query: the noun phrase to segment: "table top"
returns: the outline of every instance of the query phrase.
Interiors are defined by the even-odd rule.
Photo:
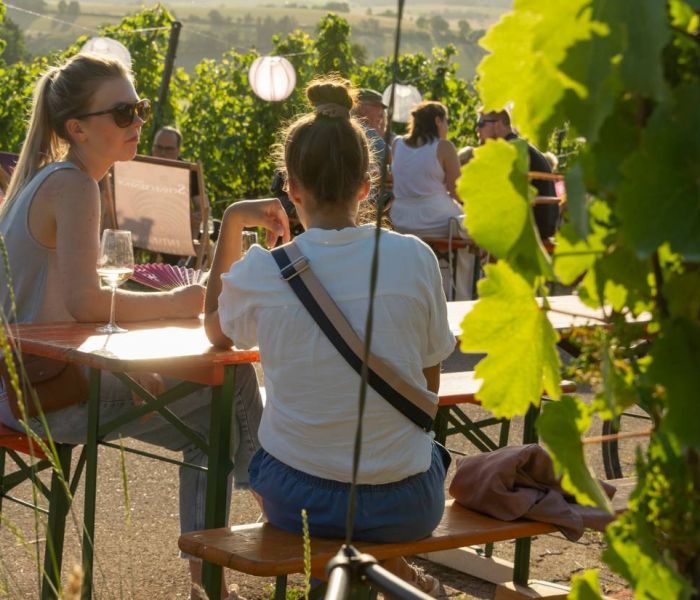
[[[117,372],[156,372],[181,379],[214,385],[222,383],[224,366],[259,361],[259,350],[220,349],[213,347],[208,340],[201,319],[180,319],[129,323],[121,323],[129,332],[109,335],[96,332],[98,324],[62,322],[14,325],[10,327],[8,333],[20,345],[23,352]]]
[[[605,315],[601,309],[594,309],[586,305],[575,295],[564,295],[562,296],[551,296],[547,298],[552,310],[547,311],[547,317],[555,330],[561,331],[575,327],[586,327],[599,326],[604,323]],[[458,337],[462,334],[461,325],[464,318],[474,307],[479,300],[474,301],[458,301],[448,302],[448,319],[451,331]],[[541,305],[543,299],[537,298],[537,302]],[[645,320],[640,316],[639,321]]]

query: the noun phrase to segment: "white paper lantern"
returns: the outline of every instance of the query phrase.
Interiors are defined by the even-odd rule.
[[[394,101],[393,122],[407,123],[409,119],[411,110],[423,99],[420,93],[414,86],[402,84],[396,84]],[[383,103],[388,106],[390,104],[392,84],[383,91]]]
[[[80,54],[95,54],[112,58],[117,59],[129,69],[131,69],[132,62],[129,50],[124,45],[117,41],[110,38],[100,37],[94,37],[87,41],[80,50]]]
[[[264,100],[271,101],[282,101],[290,96],[296,84],[296,75],[292,65],[285,57],[269,56],[257,58],[250,67],[248,75],[250,85],[257,96]]]

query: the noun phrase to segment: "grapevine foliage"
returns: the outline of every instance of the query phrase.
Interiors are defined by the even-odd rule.
[[[638,402],[649,412],[652,431],[648,448],[637,456],[638,483],[629,510],[607,530],[606,563],[630,582],[639,598],[688,598],[700,592],[700,430],[696,419],[700,379],[700,140],[693,134],[700,126],[700,4],[697,0],[656,2],[581,0],[553,3],[543,0],[515,0],[513,9],[481,41],[490,54],[480,63],[478,88],[486,110],[500,110],[511,102],[514,125],[535,144],[542,144],[565,122],[567,137],[581,140],[579,155],[567,162],[566,182],[569,211],[556,239],[552,273],[541,253],[527,205],[530,195],[521,150],[503,142],[488,142],[464,170],[459,186],[466,201],[466,224],[475,240],[500,260],[488,269],[479,289],[482,300],[463,322],[463,348],[489,352],[476,370],[484,382],[480,396],[484,405],[500,414],[522,414],[556,383],[555,336],[545,334],[544,313],[535,302],[535,295],[546,296],[552,281],[574,286],[586,304],[604,309],[608,326],[596,333],[582,332],[583,362],[593,370],[587,381],[596,387],[592,404],[574,396],[546,405],[538,422],[539,435],[551,451],[565,487],[585,503],[608,504],[584,462],[581,439],[593,415],[609,418]],[[595,572],[576,580],[573,598],[601,597]],[[629,322],[641,314],[646,327]]]

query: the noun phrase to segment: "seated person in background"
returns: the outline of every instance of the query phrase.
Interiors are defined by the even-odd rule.
[[[182,143],[182,134],[176,127],[170,126],[164,126],[159,129],[154,136],[151,153],[153,157],[175,160],[183,160],[180,155]],[[202,219],[199,195],[199,184],[197,173],[193,171],[190,174],[190,188],[191,202],[190,206],[191,216],[191,226],[192,236],[194,240],[199,240],[201,235],[208,235],[208,224],[202,231]],[[172,264],[177,264],[181,257],[174,255],[162,254],[163,261]]]
[[[360,89],[357,101],[352,110],[352,115],[357,118],[363,127],[374,154],[375,159],[376,175],[373,179],[373,186],[368,199],[374,203],[379,193],[381,170],[385,157],[388,165],[387,179],[385,185],[386,189],[383,198],[383,204],[387,208],[393,198],[391,190],[392,182],[389,169],[391,164],[391,153],[385,142],[384,137],[386,132],[387,116],[386,111],[387,107],[383,102],[382,96],[379,92],[369,89]]]
[[[522,139],[512,130],[510,113],[506,110],[483,113],[479,113],[477,124],[477,131],[481,145],[490,139],[504,139],[510,141]],[[541,239],[544,240],[554,235],[559,218],[559,206],[555,204],[539,205],[533,207],[536,225]],[[552,169],[547,159],[536,147],[528,143],[529,165],[529,171],[551,173]],[[556,196],[554,181],[540,180],[535,179],[530,182],[537,190],[538,195],[552,197]]]
[[[248,224],[231,213],[233,206],[226,211],[206,294],[204,326],[213,344],[223,347],[260,347],[267,397],[259,433],[262,447],[249,467],[253,488],[262,498],[265,512],[272,525],[294,532],[302,532],[301,510],[306,508],[311,536],[343,538],[350,489],[360,378],[318,326],[281,275],[273,255],[256,245],[241,259],[241,231]],[[306,89],[312,111],[298,118],[287,130],[280,148],[282,166],[287,175],[289,195],[306,230],[295,240],[297,247],[310,262],[314,272],[356,331],[364,333],[375,230],[372,225],[357,226],[358,206],[370,189],[371,153],[366,135],[358,120],[350,116],[355,92],[347,80],[329,76],[311,82]],[[419,428],[373,389],[368,387],[354,535],[354,540],[400,542],[427,537],[438,523],[444,508],[444,478],[450,459],[446,451],[434,443],[432,435]],[[372,340],[373,352],[402,372],[403,376],[437,402],[440,364],[454,349],[437,262],[430,249],[416,238],[381,229],[380,260],[375,303],[375,328]],[[415,570],[403,559],[389,561],[388,568],[427,593],[437,593],[438,580]]]
[[[463,205],[456,188],[456,182],[460,174],[460,163],[455,145],[447,139],[449,125],[447,109],[443,104],[433,101],[423,101],[414,108],[409,119],[407,135],[395,139],[392,150],[393,159],[392,164],[394,200],[389,214],[395,229],[403,233],[411,233],[421,237],[449,238],[452,218],[456,223],[456,236],[467,238],[463,225]],[[461,300],[471,299],[474,259],[465,248],[457,252],[457,278],[454,299]],[[449,291],[452,283],[445,267],[443,278],[447,297],[453,298]]]

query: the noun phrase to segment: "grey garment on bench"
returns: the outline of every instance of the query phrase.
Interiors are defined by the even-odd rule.
[[[577,541],[587,528],[602,531],[615,517],[599,508],[575,504],[572,497],[563,490],[554,472],[552,461],[547,452],[536,443],[523,446],[509,446],[498,450],[460,459],[454,478],[450,485],[449,493],[460,504],[468,508],[505,521],[523,518],[554,524],[570,541]],[[606,495],[611,499],[617,490],[613,485],[601,482]]]

